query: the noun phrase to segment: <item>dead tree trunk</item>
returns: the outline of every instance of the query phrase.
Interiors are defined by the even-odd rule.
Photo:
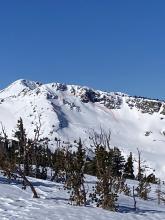
[[[138,169],[137,180],[140,181],[142,177],[142,165],[141,156],[141,152],[137,147],[138,157]]]
[[[136,206],[136,202],[135,191],[134,185],[133,187],[133,194],[134,206],[135,212],[137,208]]]
[[[158,205],[160,205],[161,201],[161,182],[159,178],[158,187],[157,193],[158,199]]]
[[[32,184],[27,178],[19,167],[18,166],[17,172],[18,170],[18,173],[22,178],[26,184],[27,185],[30,187],[33,194],[33,198],[39,198],[39,197],[36,191],[34,186]]]

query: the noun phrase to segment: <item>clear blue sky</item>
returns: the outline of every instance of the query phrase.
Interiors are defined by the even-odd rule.
[[[22,78],[44,82],[61,82],[85,85],[104,90],[125,92],[134,95],[141,95],[156,98],[165,99],[165,0],[67,0],[2,0],[0,4],[0,89],[16,79]]]

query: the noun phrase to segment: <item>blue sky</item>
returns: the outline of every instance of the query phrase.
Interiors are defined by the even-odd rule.
[[[99,89],[113,91],[120,91],[134,95],[141,95],[156,98],[165,99],[164,93],[165,75],[165,0],[140,0],[136,1],[128,0],[30,0],[26,1],[18,0],[6,0],[0,2],[0,88],[4,87],[11,82],[17,79],[22,78],[46,82],[63,82],[73,84],[87,85]]]

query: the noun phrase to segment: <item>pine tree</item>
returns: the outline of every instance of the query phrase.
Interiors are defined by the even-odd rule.
[[[124,166],[124,172],[123,177],[127,179],[135,179],[133,165],[133,161],[132,154],[130,151],[130,154],[127,159],[127,161]]]
[[[15,145],[14,143],[16,142],[11,142],[12,145],[11,148],[9,146],[2,149],[0,156],[0,159],[3,159],[3,163],[0,163],[0,168],[3,170],[5,177],[6,175],[10,183],[12,179],[16,180],[17,178],[21,178],[22,180],[23,188],[27,186],[29,186],[30,187],[32,192],[33,192],[33,196],[34,198],[38,198],[38,195],[34,187],[30,181],[28,179],[25,174],[24,170],[26,169],[22,170],[22,162],[25,168],[25,153],[24,155],[26,144],[25,146],[26,140],[26,136],[25,131],[23,127],[23,123],[21,118],[18,122],[18,129],[15,134],[19,141],[19,145]],[[11,159],[11,156],[13,156],[14,159]],[[14,149],[14,151],[10,151],[12,150],[10,149]],[[18,154],[17,153],[17,149],[19,149],[18,152]],[[17,146],[17,148],[14,147]]]
[[[26,176],[30,175],[29,174],[30,169],[29,166],[30,166],[29,163],[29,151],[30,145],[29,147],[28,142],[25,128],[24,127],[22,118],[21,117],[18,121],[17,125],[17,129],[14,135],[15,139],[16,137],[18,141],[18,160],[19,168],[22,163],[23,167],[23,171]]]
[[[64,172],[65,170],[66,165],[65,162],[65,158],[66,160],[65,155],[66,157],[65,152],[63,148],[57,148],[53,154],[52,155],[52,161],[51,165],[54,173],[51,179],[51,181],[62,182],[66,181],[65,180]]]
[[[142,178],[141,178],[139,182],[137,189],[136,187],[137,194],[139,197],[145,200],[149,199],[148,198],[148,194],[150,193],[151,189],[150,183],[148,181],[147,183],[146,177]]]
[[[149,174],[146,178],[146,181],[150,183],[157,184],[159,181],[156,177],[154,173]]]
[[[112,172],[113,176],[117,177],[121,177],[123,172],[125,160],[121,153],[121,151],[116,147],[115,146],[113,150],[112,161]]]
[[[67,150],[66,153],[65,165],[66,173],[66,187],[71,190],[71,192],[70,199],[72,204],[81,205],[86,205],[86,193],[84,183],[84,177],[85,159],[85,148],[84,150],[81,140],[81,138],[78,143],[77,151],[73,153],[72,153]]]
[[[88,157],[86,161],[84,173],[89,175],[96,176],[96,157],[91,158],[93,159],[89,158]]]
[[[97,176],[98,180],[96,186],[96,194],[100,195],[99,196],[99,199],[97,205],[97,206],[101,206],[102,208],[107,209],[112,211],[116,211],[117,209],[117,204],[116,206],[117,199],[118,197],[116,192],[115,191],[114,187],[116,179],[113,177],[113,173],[111,163],[110,156],[111,158],[111,152],[107,152],[105,147],[99,146],[97,146],[95,151],[96,157]]]

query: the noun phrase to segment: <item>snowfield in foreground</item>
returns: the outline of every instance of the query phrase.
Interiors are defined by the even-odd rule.
[[[39,220],[75,220],[79,219],[86,220],[128,220],[165,220],[165,205],[159,205],[158,207],[155,190],[157,186],[152,185],[152,190],[149,197],[150,197],[148,201],[144,201],[137,198],[137,211],[135,212],[133,208],[133,201],[132,197],[120,195],[119,200],[119,212],[112,212],[104,210],[101,208],[97,208],[93,206],[85,207],[78,207],[69,205],[68,202],[69,195],[66,190],[64,190],[62,184],[55,183],[48,181],[30,178],[35,186],[40,197],[39,199],[33,199],[32,194],[29,188],[26,190],[22,190],[20,185],[16,183],[8,184],[5,178],[0,174],[0,220],[10,220],[21,219],[28,220],[32,219]],[[94,177],[87,176],[86,181],[90,189],[95,181]],[[127,183],[131,186],[136,185],[136,181],[130,181]]]

